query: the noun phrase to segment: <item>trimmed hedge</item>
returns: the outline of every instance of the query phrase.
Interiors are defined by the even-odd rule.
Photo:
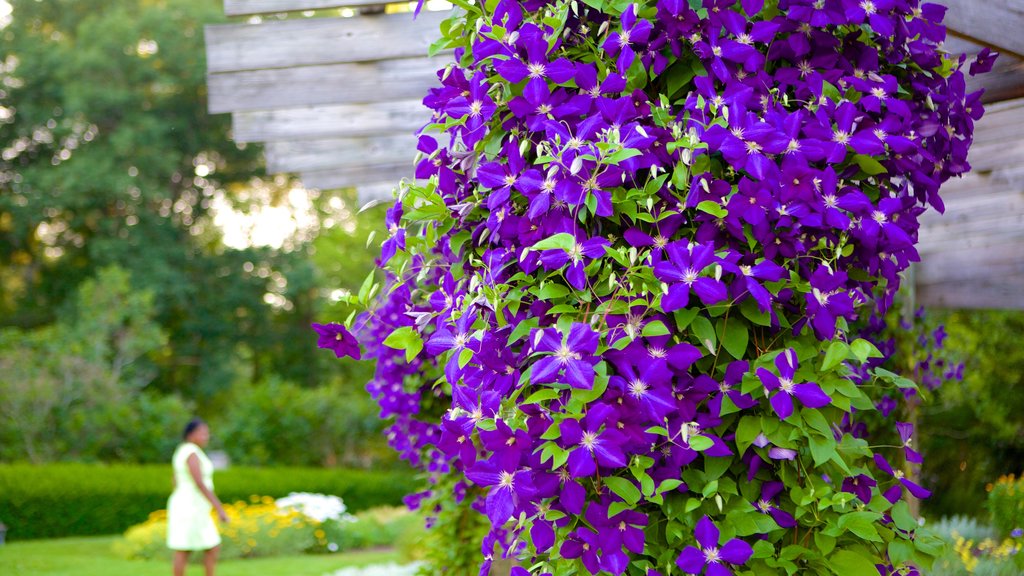
[[[9,527],[8,538],[12,540],[121,533],[130,526],[145,521],[150,512],[165,508],[172,488],[172,468],[164,465],[142,465],[51,464],[41,466],[0,464],[0,520]],[[379,472],[341,469],[277,468],[233,467],[214,474],[215,492],[225,502],[248,499],[252,495],[282,496],[298,491],[331,494],[342,497],[351,512],[386,505],[400,505],[402,497],[415,489],[414,474],[408,471]]]

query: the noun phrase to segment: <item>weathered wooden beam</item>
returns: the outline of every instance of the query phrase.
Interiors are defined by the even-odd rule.
[[[264,142],[288,140],[309,140],[340,137],[364,137],[387,133],[410,133],[428,123],[432,112],[422,104],[420,100],[411,99],[398,101],[353,105],[332,105],[276,110],[237,112],[232,115],[233,126],[232,139],[238,142]]]
[[[394,197],[395,190],[398,185],[398,181],[392,182],[382,182],[374,184],[368,184],[357,186],[357,199],[360,206],[364,206],[371,203],[380,202],[390,202]]]
[[[1024,310],[1024,290],[1020,289],[1024,281],[1024,277],[1020,277],[998,282],[983,282],[976,279],[970,281],[920,285],[916,286],[916,300],[921,305],[932,308],[977,309],[1013,309]]]
[[[299,177],[306,187],[326,190],[380,183],[384,181],[392,181],[397,183],[403,178],[411,178],[415,172],[411,157],[408,161],[377,164],[369,164],[326,170],[302,172]]]
[[[411,165],[416,153],[416,137],[410,133],[408,134],[367,138],[346,138],[304,141],[284,141],[266,143],[265,151],[268,172],[302,172],[371,164],[386,164],[405,162]]]
[[[419,58],[408,58],[365,63],[351,63],[215,74],[208,76],[208,108],[210,113],[280,109],[329,104],[353,104],[422,98],[429,88],[438,85],[436,71],[450,62],[452,57],[445,55],[429,59]]]
[[[314,18],[273,21],[256,24],[231,24],[209,25],[205,28],[208,73],[231,72],[353,62],[363,62],[426,55],[428,47],[439,37],[438,26],[449,14],[444,12],[423,12],[415,21],[411,14],[367,15],[351,18]]]
[[[352,7],[373,6],[394,3],[378,0],[224,0],[224,11],[226,15],[231,16],[253,15],[286,12]]]
[[[1020,0],[943,0],[942,4],[949,7],[944,21],[951,33],[979,44],[993,47],[1005,53],[1011,53],[1020,58],[1024,57],[1024,35],[1020,34],[1024,27],[1024,2]]]

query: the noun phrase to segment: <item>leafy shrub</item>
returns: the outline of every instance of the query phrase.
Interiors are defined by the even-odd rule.
[[[948,542],[952,542],[958,537],[979,541],[996,538],[996,532],[992,527],[981,523],[976,519],[965,516],[957,515],[949,517],[945,517],[933,524],[928,525],[932,532]]]
[[[385,447],[380,432],[383,426],[376,416],[376,408],[369,399],[338,386],[326,386],[318,388],[304,388],[273,378],[265,382],[238,388],[236,398],[227,411],[222,425],[218,427],[218,435],[232,440],[224,446],[234,463],[257,466],[280,465],[297,466],[340,465],[361,467],[380,464],[391,465],[397,460]]]
[[[334,551],[394,546],[399,543],[412,544],[415,533],[423,527],[423,519],[420,515],[411,513],[406,507],[379,507],[361,512],[350,518],[322,523],[326,544],[317,547],[317,551],[336,552]]]
[[[993,526],[1003,535],[1007,535],[1012,531],[1024,527],[1024,477],[1017,478],[1013,474],[1000,477],[995,483],[989,486],[989,492],[987,506],[991,514]]]
[[[152,511],[164,508],[171,490],[171,471],[169,466],[54,464],[42,466],[20,465],[0,465],[0,516],[8,526],[10,539],[23,539],[120,533],[130,526],[146,520]],[[298,490],[340,495],[355,512],[382,505],[396,505],[411,489],[414,478],[407,472],[378,472],[337,469],[271,468],[264,469],[238,467],[218,472],[215,476],[216,492],[223,501],[247,500],[254,493],[280,498]]]

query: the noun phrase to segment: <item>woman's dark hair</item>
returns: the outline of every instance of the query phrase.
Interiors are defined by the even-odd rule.
[[[185,427],[182,435],[183,439],[187,439],[193,432],[201,426],[206,425],[206,422],[202,419],[197,417],[192,419],[187,423]]]

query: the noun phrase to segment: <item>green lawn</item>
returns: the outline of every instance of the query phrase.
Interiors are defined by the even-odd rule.
[[[87,537],[9,543],[0,547],[0,576],[170,576],[170,562],[126,560],[114,555],[110,548],[116,537]],[[321,576],[344,567],[398,561],[397,553],[385,550],[358,552],[333,555],[306,555],[261,559],[223,561],[218,564],[217,576]],[[190,565],[186,574],[202,575],[202,566]]]

